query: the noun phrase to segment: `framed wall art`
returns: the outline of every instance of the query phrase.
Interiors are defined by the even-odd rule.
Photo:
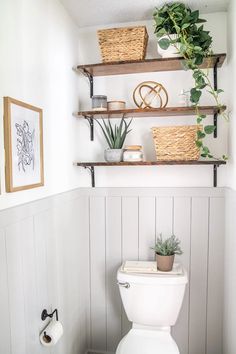
[[[5,144],[6,174],[6,192],[13,192],[38,187],[44,185],[43,148],[43,113],[41,109],[9,97],[4,97],[4,140]]]

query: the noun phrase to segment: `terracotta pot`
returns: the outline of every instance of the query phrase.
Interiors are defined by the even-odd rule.
[[[175,255],[165,256],[161,256],[163,255],[156,254],[157,269],[161,271],[171,271],[173,267],[174,259]]]

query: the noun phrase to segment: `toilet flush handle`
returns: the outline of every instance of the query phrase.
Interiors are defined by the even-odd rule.
[[[122,287],[125,287],[126,289],[130,288],[130,284],[127,282],[117,282],[118,285]]]

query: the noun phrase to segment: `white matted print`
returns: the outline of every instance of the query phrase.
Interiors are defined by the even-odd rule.
[[[6,165],[6,191],[10,192],[42,186],[44,185],[43,166],[43,139],[42,116],[42,109],[33,106],[9,97],[4,97],[4,133],[5,143]]]

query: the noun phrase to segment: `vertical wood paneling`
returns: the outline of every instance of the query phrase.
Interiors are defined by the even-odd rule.
[[[139,222],[138,224],[139,216],[139,204],[138,197],[123,197],[122,200],[122,260],[137,260],[139,255],[139,232],[138,228]],[[128,320],[122,306],[122,335],[124,335],[131,329],[131,324]]]
[[[150,249],[155,245],[155,231],[156,233],[155,226],[155,197],[140,197],[139,200],[139,260],[154,260],[154,251]]]
[[[223,276],[224,268],[223,270],[224,240],[223,236],[224,234],[224,199],[220,198],[211,198],[210,203],[209,242],[208,276],[208,285],[207,308],[207,354],[222,354],[222,335],[223,331],[222,327],[223,305]]]
[[[89,252],[89,199],[87,196],[79,198],[76,202],[75,217],[77,221],[77,229],[75,232],[75,236],[78,241],[78,245],[77,254],[74,261],[74,266],[78,266],[79,278],[78,286],[79,294],[77,322],[79,322],[79,331],[78,329],[78,325],[75,324],[74,331],[74,335],[79,343],[78,348],[74,343],[73,349],[76,354],[78,352],[84,354],[90,346],[90,299],[90,275]]]
[[[24,291],[24,306],[26,329],[26,335],[29,339],[26,342],[27,353],[29,354],[33,353],[38,354],[40,353],[40,347],[38,344],[38,336],[34,335],[39,332],[38,331],[39,315],[37,305],[38,301],[37,297],[36,278],[35,250],[34,237],[34,227],[33,220],[32,217],[29,221],[25,221],[25,225],[22,225],[22,231],[17,235],[20,239],[20,243],[21,247],[20,251],[22,259],[22,284]]]
[[[106,276],[105,272],[106,268],[106,241],[105,218],[105,197],[92,197],[90,200],[90,259],[91,281],[91,344],[93,349],[102,350],[106,349],[107,336],[106,329]]]
[[[49,294],[49,287],[48,285],[50,282],[51,269],[49,269],[48,259],[49,255],[47,249],[47,239],[50,238],[53,232],[52,223],[52,216],[51,211],[47,210],[34,216],[34,228],[35,250],[35,264],[36,274],[35,274],[37,285],[37,292],[38,302],[37,306],[38,316],[45,307],[49,312],[54,304],[50,301]],[[45,322],[44,322],[39,319],[38,328],[38,333],[42,333],[41,332],[45,326]],[[40,345],[40,353],[44,353],[45,349]],[[52,349],[48,348],[47,352],[51,354]]]
[[[118,287],[116,278],[117,274],[117,270],[120,265],[122,260],[121,249],[121,239],[122,235],[121,226],[121,197],[108,197],[106,201],[106,273],[107,295],[106,303],[107,309],[107,351],[115,352],[117,346],[120,340],[121,334],[121,301]]]
[[[27,335],[27,328],[26,323],[27,320],[25,310],[25,295],[23,285],[22,253],[21,245],[22,239],[22,234],[28,231],[28,222],[32,223],[32,220],[27,219],[23,221],[13,225],[6,228],[6,243],[7,261],[8,269],[9,303],[10,314],[11,336],[11,347],[12,351],[11,354],[28,354],[27,350],[29,338]]]
[[[0,229],[0,310],[1,318],[0,341],[0,353],[4,353],[9,354],[11,353],[11,341],[10,330],[9,311],[8,290],[7,267],[6,251],[5,238],[5,233],[3,229]]]
[[[191,231],[190,221],[191,199],[187,197],[175,197],[174,200],[174,227],[173,231],[176,236],[181,240],[181,247],[184,253],[180,257],[176,257],[176,261],[180,261],[189,273],[190,263],[190,250],[191,238],[190,229]],[[176,324],[173,329],[173,337],[175,338],[180,350],[181,354],[188,354],[189,352],[188,344],[189,328],[189,285],[187,285],[183,305],[179,317]]]
[[[173,335],[179,346],[181,354],[222,354],[222,262],[224,235],[224,198],[208,196],[199,197],[196,191],[184,197],[178,190],[178,197],[162,191],[161,196],[154,189],[152,193],[127,191],[117,189],[114,196],[109,196],[107,191],[89,194],[75,199],[68,198],[63,204],[48,202],[48,210],[38,211],[34,205],[34,217],[25,217],[19,206],[17,222],[11,224],[11,210],[7,215],[9,225],[2,230],[0,225],[0,308],[3,324],[0,336],[0,353],[9,354],[66,354],[83,354],[88,347],[95,350],[114,352],[121,337],[129,330],[131,325],[125,315],[116,283],[116,272],[122,260],[152,259],[153,254],[149,247],[154,244],[155,236],[162,232],[164,237],[174,233],[181,239],[184,253],[179,259],[187,268],[189,275],[189,284],[179,318],[173,331]],[[58,306],[60,319],[63,323],[65,332],[58,345],[51,349],[43,348],[39,343],[38,336],[45,323],[40,320],[40,313],[45,306],[49,311]]]
[[[190,284],[190,302],[189,335],[189,354],[205,354],[206,336],[206,310],[207,288],[207,269],[208,247],[208,213],[209,207],[208,198],[192,198],[192,205],[191,228],[191,260],[189,276]]]
[[[161,234],[165,237],[171,235],[173,232],[173,198],[171,197],[157,197],[156,200],[156,236],[158,236]]]

